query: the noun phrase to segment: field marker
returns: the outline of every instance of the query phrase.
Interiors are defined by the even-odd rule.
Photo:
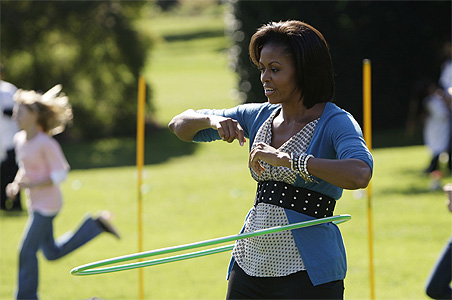
[[[363,59],[363,108],[364,130],[364,138],[368,147],[371,152],[372,150],[372,135],[371,92],[371,61],[368,59]],[[368,236],[369,258],[369,268],[370,288],[371,300],[375,299],[374,276],[373,251],[373,236],[372,213],[372,187],[370,181],[367,188],[367,204],[368,226]]]
[[[138,215],[137,217],[138,223],[138,251],[141,252],[143,251],[143,242],[142,209],[142,183],[144,159],[144,142],[145,120],[145,101],[146,87],[144,78],[140,75],[138,85],[138,94],[137,117],[137,148],[136,152],[137,176],[137,193],[138,197],[137,202],[138,207],[137,211]],[[140,300],[144,299],[144,293],[143,272],[141,268],[139,271],[139,298]]]

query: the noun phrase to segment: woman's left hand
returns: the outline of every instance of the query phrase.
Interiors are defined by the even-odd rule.
[[[261,165],[260,160],[274,166],[281,166],[290,167],[290,155],[287,153],[281,152],[271,146],[264,143],[259,143],[254,147],[250,153],[249,160],[249,167],[253,169],[260,177],[265,168]]]

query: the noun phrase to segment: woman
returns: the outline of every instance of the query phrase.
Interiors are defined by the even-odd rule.
[[[250,141],[249,165],[252,177],[258,182],[255,203],[248,214],[242,231],[246,232],[268,227],[310,220],[332,215],[336,199],[340,198],[343,189],[357,189],[366,187],[371,179],[373,159],[364,142],[360,128],[352,116],[332,103],[334,88],[333,68],[328,46],[321,33],[311,26],[299,21],[288,21],[268,24],[262,27],[252,36],[249,51],[253,63],[259,68],[261,80],[268,102],[263,104],[247,104],[224,110],[189,110],[173,118],[168,127],[183,141],[211,141],[221,139],[230,143],[237,139],[242,146],[248,137]],[[228,299],[253,298],[342,299],[346,269],[345,250],[339,230],[333,223],[236,241],[232,256],[229,273]]]
[[[19,260],[19,272],[16,299],[37,299],[38,279],[38,268],[37,253],[40,248],[47,260],[56,260],[78,248],[103,232],[108,232],[119,238],[119,234],[109,221],[111,214],[103,211],[97,218],[86,217],[76,232],[66,234],[55,241],[53,235],[53,221],[62,207],[62,198],[59,186],[65,179],[69,170],[69,166],[57,141],[52,136],[63,131],[67,122],[72,119],[72,111],[66,96],[60,95],[61,85],[57,85],[43,95],[32,91],[19,90],[14,96],[16,103],[13,116],[16,120],[21,130],[14,137],[15,147],[19,164],[19,169],[13,182],[7,186],[6,191],[9,196],[13,198],[22,188],[27,192],[29,216],[20,247]]]

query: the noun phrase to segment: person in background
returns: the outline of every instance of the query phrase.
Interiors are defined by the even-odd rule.
[[[443,90],[445,101],[449,111],[449,140],[447,152],[449,157],[448,163],[448,167],[449,171],[452,171],[452,110],[452,45],[450,41],[449,41],[444,44],[443,49],[444,61],[442,65],[440,77],[439,81],[439,85]]]
[[[452,289],[450,285],[452,280],[452,236],[447,243],[441,254],[438,259],[428,279],[426,287],[426,294],[430,297],[434,299],[452,299]],[[446,193],[448,210],[452,213],[452,183],[447,183],[443,188],[444,192]]]
[[[13,117],[18,123],[21,130],[14,137],[15,148],[19,163],[19,169],[13,182],[7,185],[7,196],[14,197],[21,189],[26,191],[29,216],[20,245],[18,281],[16,299],[38,299],[38,266],[37,253],[40,248],[47,260],[55,260],[60,258],[83,245],[103,232],[108,232],[119,238],[118,232],[109,221],[111,214],[105,211],[95,218],[88,215],[77,230],[68,233],[55,240],[53,234],[53,221],[60,211],[63,203],[59,185],[64,181],[69,170],[69,166],[59,144],[52,136],[63,131],[66,125],[72,118],[72,111],[66,96],[60,93],[62,85],[58,85],[42,95],[34,91],[18,90],[14,97],[16,102]]]
[[[7,185],[13,181],[18,169],[13,142],[13,136],[20,130],[14,120],[12,120],[12,115],[14,104],[13,96],[17,89],[17,87],[10,83],[3,80],[4,78],[4,70],[3,65],[0,65],[0,106],[1,110],[0,115],[0,140],[2,152],[0,156],[1,164],[0,171],[1,175],[0,182],[0,209],[7,211],[13,210],[16,211],[21,211],[22,209],[20,198],[20,193],[16,194],[15,199],[8,199],[5,190]]]
[[[451,113],[449,100],[443,90],[433,83],[430,83],[425,85],[425,96],[422,101],[426,114],[425,116],[423,133],[424,135],[424,142],[431,151],[432,157],[430,164],[425,171],[427,173],[431,173],[438,170],[438,166],[439,158],[441,154],[449,151],[450,145],[451,125],[450,127]]]
[[[247,215],[242,232],[248,232],[266,228],[332,216],[336,201],[341,197],[343,189],[357,189],[367,187],[372,175],[373,159],[364,141],[360,127],[351,115],[332,103],[335,88],[332,62],[328,46],[322,34],[312,26],[299,21],[272,22],[263,26],[252,36],[249,48],[250,57],[259,70],[264,93],[269,102],[240,105],[230,109],[193,111],[188,110],[174,117],[169,124],[169,129],[184,141],[207,142],[217,140],[232,142],[237,139],[240,145],[244,145],[248,137],[250,143],[249,166],[252,178],[257,182],[257,190],[253,206]],[[341,233],[335,224],[329,223],[295,230],[239,240],[235,244],[229,269],[227,299],[343,299],[344,281],[346,274],[346,256]]]
[[[452,95],[452,46],[450,41],[445,43],[442,50],[443,50],[443,63],[441,67],[441,72],[439,82],[440,85],[448,95],[450,98]]]
[[[422,123],[423,142],[430,152],[431,158],[428,167],[424,169],[424,174],[431,174],[439,170],[439,159],[441,154],[448,151],[450,140],[450,112],[448,99],[443,89],[436,84],[433,80],[427,80],[423,79],[416,82],[413,86],[410,107],[410,112],[407,124],[407,128],[410,134],[413,134],[417,125]]]

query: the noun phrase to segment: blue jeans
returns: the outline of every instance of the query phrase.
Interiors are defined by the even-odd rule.
[[[434,299],[452,299],[452,290],[450,285],[452,278],[452,238],[450,238],[442,253],[439,257],[437,262],[428,280],[426,290],[426,294],[430,297]]]
[[[68,232],[55,241],[53,235],[53,220],[56,216],[44,216],[36,212],[30,214],[25,228],[22,242],[20,247],[19,262],[19,268],[17,294],[16,295],[17,299],[37,299],[38,277],[38,268],[37,253],[40,248],[43,252],[44,256],[49,260],[55,260],[67,254],[83,245],[101,233],[102,229],[93,218],[87,217],[79,228],[75,233]]]

